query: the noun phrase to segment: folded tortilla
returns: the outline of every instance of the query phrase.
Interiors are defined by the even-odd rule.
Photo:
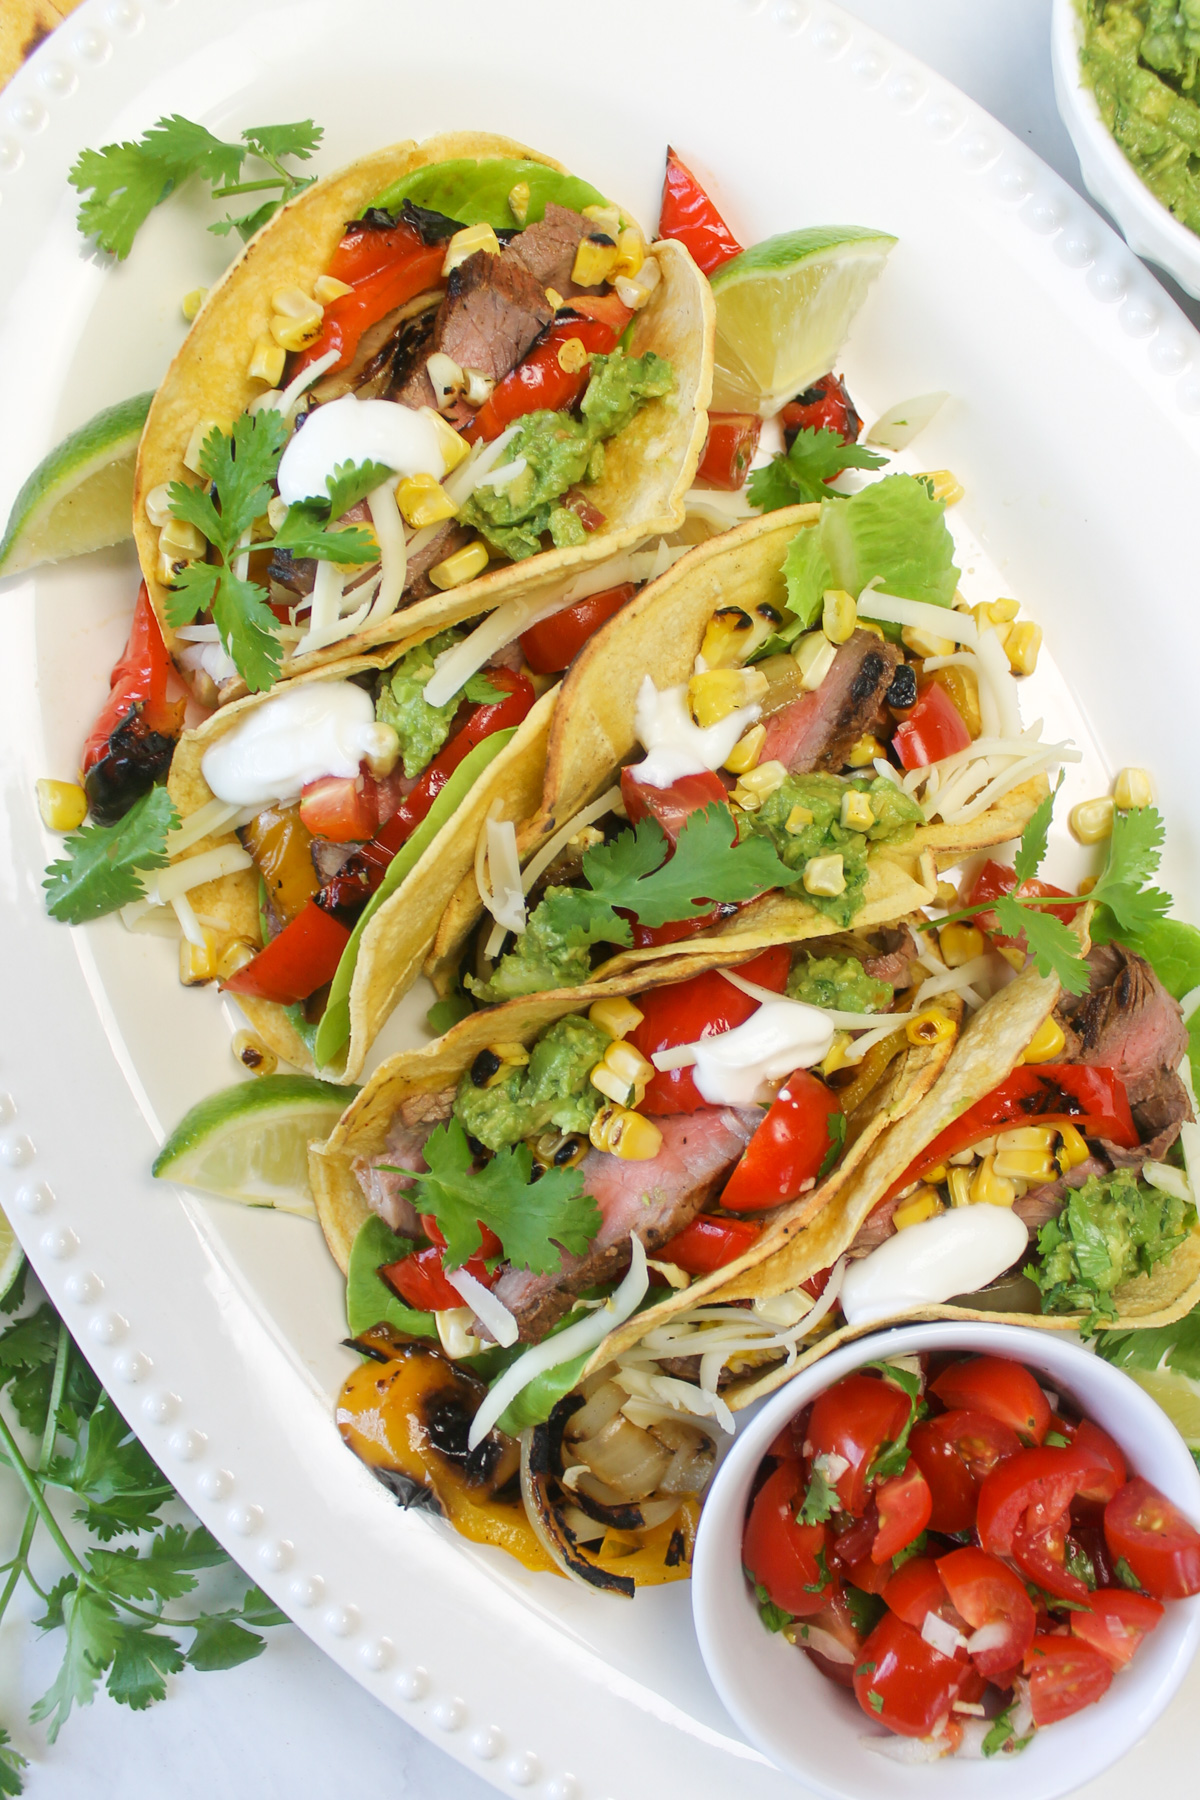
[[[166,617],[167,591],[157,579],[158,533],[146,515],[145,496],[162,483],[191,479],[182,460],[197,420],[233,421],[264,388],[246,373],[256,340],[269,335],[273,293],[297,284],[307,292],[326,268],[349,222],[415,169],[458,159],[518,158],[534,160],[565,174],[561,164],[507,138],[463,131],[382,149],[302,192],[259,231],[208,296],[152,404],[141,441],[134,490],[134,529],[142,572],[169,648],[177,639]],[[648,247],[663,276],[644,308],[634,315],[630,352],[637,356],[651,349],[670,361],[676,380],[671,394],[645,404],[628,427],[605,445],[604,474],[586,492],[606,521],[583,545],[547,551],[517,563],[493,567],[475,580],[400,608],[391,617],[317,652],[284,660],[285,677],[359,654],[372,645],[431,631],[493,609],[537,579],[557,580],[648,537],[673,531],[684,521],[684,499],[703,451],[711,389],[715,316],[709,284],[680,244],[671,239]]]

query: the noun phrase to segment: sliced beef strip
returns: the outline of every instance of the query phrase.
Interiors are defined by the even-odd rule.
[[[341,870],[345,863],[363,847],[359,842],[338,842],[318,837],[313,840],[310,850],[311,859],[319,881],[322,886],[332,880]]]
[[[394,1170],[426,1171],[423,1147],[436,1126],[451,1116],[455,1088],[415,1094],[402,1101],[389,1129],[383,1150],[373,1158],[356,1158],[351,1166],[369,1208],[399,1235],[421,1235],[421,1230],[416,1209],[409,1195],[412,1185],[411,1177]]]
[[[430,597],[438,591],[429,579],[428,572],[431,568],[467,543],[472,535],[471,531],[454,520],[447,520],[425,544],[408,558],[405,595],[411,601]]]
[[[657,1119],[664,1143],[652,1163],[626,1161],[606,1153],[590,1151],[579,1166],[586,1192],[596,1200],[602,1214],[601,1228],[584,1256],[563,1255],[559,1271],[542,1275],[507,1268],[501,1275],[493,1293],[516,1317],[522,1342],[540,1342],[566,1312],[581,1289],[616,1279],[628,1265],[630,1237],[634,1232],[651,1253],[684,1228],[717,1193],[763,1117],[758,1108],[721,1108]]]
[[[497,383],[519,363],[538,336],[553,319],[553,310],[540,284],[523,261],[509,250],[494,256],[480,250],[452,271],[435,326],[433,348],[449,355],[461,368],[478,370]]]
[[[880,951],[863,959],[864,973],[871,978],[889,982],[895,990],[910,987],[916,978],[914,971],[919,948],[907,925],[878,934],[883,941]]]
[[[820,688],[794,701],[766,720],[766,738],[759,755],[762,763],[779,760],[793,774],[817,771],[840,772],[852,745],[871,728],[902,655],[901,650],[864,630],[857,630],[839,650]]]
[[[522,262],[542,288],[551,287],[565,299],[586,291],[572,281],[572,271],[579,243],[589,230],[589,221],[576,211],[551,203],[546,206],[543,221],[527,226],[511,244],[505,254]]]
[[[1061,1022],[1070,1026],[1080,1045],[1076,1060],[1091,1066],[1111,1067],[1123,1081],[1132,1107],[1156,1094],[1162,1072],[1176,1070],[1189,1045],[1179,1006],[1164,988],[1148,962],[1116,943],[1093,947],[1087,955],[1092,974],[1086,995],[1063,995],[1057,1010]]]

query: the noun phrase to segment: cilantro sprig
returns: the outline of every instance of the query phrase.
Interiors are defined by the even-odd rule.
[[[612,909],[630,909],[642,924],[652,927],[697,917],[719,903],[744,901],[777,886],[785,886],[799,879],[796,872],[781,862],[767,838],[754,835],[739,843],[731,808],[716,801],[686,818],[670,856],[666,834],[654,819],[642,819],[633,832],[621,832],[611,844],[594,847],[583,856],[583,872],[595,896]]]
[[[872,470],[885,466],[887,459],[859,444],[844,442],[839,433],[826,428],[799,430],[789,450],[776,454],[769,464],[751,473],[747,489],[747,497],[751,505],[767,512],[802,503],[813,503],[837,495],[826,484],[848,468]]]
[[[85,826],[63,840],[68,859],[54,862],[48,869],[43,883],[48,913],[62,923],[77,924],[103,916],[143,896],[142,874],[167,866],[166,835],[179,824],[178,814],[164,787],[156,787],[140,798],[121,819],[109,827]]]
[[[324,133],[310,120],[244,129],[240,143],[221,140],[200,125],[176,114],[161,118],[141,138],[82,152],[67,178],[84,197],[78,210],[78,229],[120,260],[129,256],[135,236],[151,211],[194,174],[209,182],[217,200],[270,191],[273,196],[239,217],[227,216],[207,229],[221,236],[235,230],[246,240],[285,203],[316,180],[285,168],[285,159],[310,160]],[[239,179],[249,155],[270,172],[247,181]]]
[[[928,1409],[923,1399],[920,1380],[913,1372],[889,1362],[873,1362],[865,1366],[878,1370],[887,1381],[900,1388],[909,1400],[909,1414],[895,1439],[885,1441],[870,1465],[868,1476],[869,1480],[886,1480],[902,1474],[909,1460],[909,1441],[913,1427]]]
[[[174,628],[191,623],[200,612],[211,611],[223,644],[252,693],[269,689],[278,677],[282,656],[278,621],[270,608],[264,586],[237,573],[236,563],[255,524],[267,512],[287,436],[287,426],[277,410],[265,408],[256,413],[242,413],[228,433],[214,425],[199,452],[200,469],[212,489],[174,481],[167,489],[171,515],[196,527],[211,544],[216,560],[186,562],[166,598],[167,619]],[[340,464],[326,480],[328,499],[314,498],[291,505],[276,535],[255,541],[256,551],[282,549],[294,556],[347,564],[364,564],[377,560],[380,548],[372,532],[358,526],[332,530],[333,523],[392,473],[378,462]]]
[[[2,1567],[1,1620],[21,1585],[29,1585],[43,1603],[36,1629],[63,1633],[63,1658],[55,1680],[29,1713],[32,1723],[45,1723],[52,1744],[73,1708],[91,1703],[101,1684],[118,1703],[140,1711],[166,1696],[168,1677],[188,1666],[200,1670],[234,1668],[266,1648],[260,1629],[287,1621],[262,1590],[248,1584],[233,1605],[202,1605],[180,1613],[177,1604],[218,1571],[239,1573],[207,1530],[191,1521],[164,1523],[164,1508],[177,1506],[177,1496],[98,1383],[49,1302],[25,1301],[25,1265],[0,1302],[0,1312],[24,1312],[0,1334],[0,1391],[16,1423],[0,1408],[0,1461],[23,1487],[28,1503],[15,1552]],[[19,1795],[26,1761],[0,1727],[0,1795]],[[68,1533],[48,1502],[52,1492],[74,1499],[76,1527]],[[66,1571],[50,1587],[42,1587],[48,1538]],[[116,1537],[134,1540],[109,1548]]]
[[[824,1523],[841,1507],[836,1489],[819,1466],[814,1466],[802,1503],[795,1516],[798,1523],[808,1525]]]

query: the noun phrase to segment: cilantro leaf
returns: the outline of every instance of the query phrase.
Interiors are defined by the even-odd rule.
[[[1013,1738],[1013,1719],[1015,1708],[1011,1707],[999,1715],[983,1738],[982,1745],[983,1755],[989,1758],[1007,1750],[1009,1754],[1019,1753],[1031,1742],[1036,1728],[1031,1729],[1027,1735],[1018,1739]]]
[[[1172,903],[1171,897],[1160,890],[1146,885],[1159,866],[1165,829],[1161,815],[1153,806],[1115,814],[1106,867],[1092,891],[1092,901],[1107,905],[1120,927],[1131,932],[1140,932],[1165,917]]]
[[[0,1795],[11,1796],[20,1795],[23,1790],[22,1770],[28,1767],[28,1760],[12,1746],[7,1730],[0,1726]]]
[[[226,1553],[206,1529],[200,1526],[189,1534],[185,1526],[175,1523],[154,1538],[148,1551],[141,1555],[133,1546],[115,1551],[95,1550],[89,1554],[89,1566],[102,1586],[111,1593],[135,1601],[156,1597],[164,1602],[179,1598],[197,1586],[194,1570],[217,1566],[228,1561]]]
[[[174,1492],[133,1433],[107,1394],[102,1395],[88,1423],[85,1443],[78,1445],[70,1459],[60,1458],[50,1465],[50,1479],[85,1500],[87,1506],[76,1516],[86,1521],[88,1528],[104,1541],[123,1533],[161,1525],[155,1511],[171,1498]]]
[[[1121,1333],[1105,1332],[1098,1337],[1096,1346],[1099,1356],[1125,1369],[1155,1370],[1164,1366],[1195,1380],[1200,1378],[1200,1308],[1196,1308],[1171,1325]]]
[[[144,1625],[126,1624],[115,1644],[113,1661],[106,1684],[107,1691],[114,1700],[135,1710],[143,1710],[166,1697],[166,1675],[179,1673],[186,1664],[177,1640],[163,1632]]]
[[[867,1694],[868,1701],[873,1711],[878,1715],[882,1713],[884,1702],[883,1696],[873,1689],[868,1689]]]
[[[532,1154],[525,1142],[500,1150],[476,1173],[463,1126],[455,1117],[434,1130],[423,1149],[429,1172],[416,1174],[420,1211],[432,1213],[446,1239],[445,1267],[452,1272],[481,1248],[480,1221],[499,1236],[507,1260],[515,1267],[543,1274],[561,1268],[561,1251],[582,1255],[597,1232],[602,1218],[594,1200],[583,1192],[579,1169],[547,1169],[539,1181],[531,1184]]]
[[[506,691],[494,686],[485,671],[480,671],[468,678],[462,689],[463,696],[474,705],[484,705],[496,703],[506,698]]]
[[[796,1514],[797,1523],[811,1525],[825,1522],[841,1507],[835,1486],[829,1482],[820,1467],[814,1466],[803,1502]]]
[[[361,464],[347,462],[336,466],[333,474],[326,478],[328,498],[316,496],[291,505],[273,543],[296,556],[309,556],[341,562],[363,562],[378,559],[379,547],[374,535],[359,526],[334,533],[325,528],[341,519],[347,511],[384,483],[395,471],[371,459]]]
[[[73,1706],[91,1704],[97,1682],[112,1662],[124,1628],[111,1601],[93,1589],[76,1585],[62,1595],[61,1620],[67,1635],[62,1665],[52,1686],[31,1708],[30,1717],[33,1722],[47,1721],[47,1740],[53,1745]]]
[[[256,1585],[251,1585],[244,1596],[239,1615],[245,1623],[258,1627],[269,1627],[285,1625],[291,1622],[287,1614],[278,1607],[263,1590]]]
[[[885,1480],[902,1474],[909,1460],[909,1439],[914,1425],[927,1409],[921,1395],[921,1382],[911,1371],[887,1362],[877,1362],[866,1366],[878,1369],[886,1380],[901,1388],[909,1400],[909,1415],[897,1437],[885,1442],[870,1465],[869,1479]]]
[[[803,1591],[816,1594],[821,1592],[830,1585],[833,1578],[829,1570],[826,1558],[825,1546],[817,1548],[814,1559],[819,1577],[816,1582],[803,1584]]]
[[[231,1669],[257,1657],[265,1647],[265,1639],[248,1630],[231,1614],[202,1616],[195,1624],[195,1636],[185,1661],[197,1670],[208,1671]]]
[[[135,235],[154,207],[167,197],[176,183],[172,168],[147,153],[139,144],[127,141],[108,145],[99,150],[85,150],[68,173],[68,181],[86,196],[78,209],[77,220],[80,231],[96,239],[101,248],[123,260],[129,255]]]
[[[1114,1572],[1123,1586],[1131,1590],[1140,1591],[1142,1584],[1125,1557],[1119,1557],[1114,1566]]]
[[[716,904],[749,899],[775,887],[790,885],[798,875],[779,860],[768,838],[755,835],[738,844],[736,826],[730,808],[716,802],[689,815],[680,831],[671,857],[666,859],[667,837],[653,819],[641,820],[633,833],[621,832],[613,843],[590,849],[583,857],[584,874],[596,894],[612,907],[631,909],[641,924],[653,927],[699,916]]]
[[[1047,852],[1049,828],[1057,795],[1066,774],[1063,770],[1054,789],[1049,791],[1033,812],[1024,830],[1014,861],[1014,869],[1018,887],[1035,876]]]
[[[769,464],[751,473],[747,488],[748,501],[765,512],[829,497],[827,482],[847,468],[873,470],[884,466],[888,459],[859,444],[844,442],[840,434],[826,428],[798,430],[790,450],[775,455]]]
[[[69,858],[49,865],[43,885],[47,893],[47,911],[57,920],[75,925],[107,914],[144,895],[141,873],[167,866],[166,834],[178,824],[178,814],[164,787],[154,787],[113,826],[86,826],[68,835],[63,843]]]
[[[1053,913],[1021,905],[1017,898],[1010,894],[999,896],[992,902],[999,932],[1018,938],[1024,935],[1030,954],[1035,958],[1039,973],[1044,976],[1055,974],[1066,992],[1075,994],[1086,992],[1089,985],[1090,969],[1082,955],[1079,940],[1067,925]]]
[[[865,1640],[885,1613],[886,1607],[881,1596],[869,1594],[847,1581],[842,1589],[855,1631],[861,1640]]]
[[[201,473],[212,482],[221,505],[213,533],[201,528],[225,557],[231,554],[242,536],[266,511],[273,494],[273,484],[287,439],[287,428],[280,414],[272,408],[265,408],[256,413],[241,413],[228,434],[215,425],[203,442],[199,455]],[[168,496],[173,514],[181,483],[172,483]]]
[[[771,1599],[768,1591],[762,1583],[756,1583],[754,1588],[760,1619],[770,1632],[779,1632],[793,1622],[793,1616],[775,1604]]]
[[[847,1132],[847,1117],[843,1111],[834,1111],[829,1114],[826,1122],[828,1138],[828,1148],[817,1172],[817,1180],[820,1181],[835,1165],[845,1144]]]
[[[276,159],[291,156],[299,160],[309,160],[319,146],[324,135],[322,127],[317,127],[311,119],[296,122],[271,126],[246,127],[241,134],[251,148],[259,152],[266,158]]]
[[[140,142],[147,154],[170,169],[175,179],[181,180],[194,171],[211,181],[232,181],[237,178],[247,153],[246,145],[229,143],[217,138],[204,127],[177,114],[159,119],[144,135]]]

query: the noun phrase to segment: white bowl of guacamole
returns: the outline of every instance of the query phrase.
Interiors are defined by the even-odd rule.
[[[1169,272],[1189,294],[1200,300],[1200,42],[1193,48],[1182,20],[1162,28],[1148,22],[1154,9],[1147,0],[1053,0],[1052,61],[1057,105],[1073,141],[1089,193],[1114,219],[1133,251]]]

